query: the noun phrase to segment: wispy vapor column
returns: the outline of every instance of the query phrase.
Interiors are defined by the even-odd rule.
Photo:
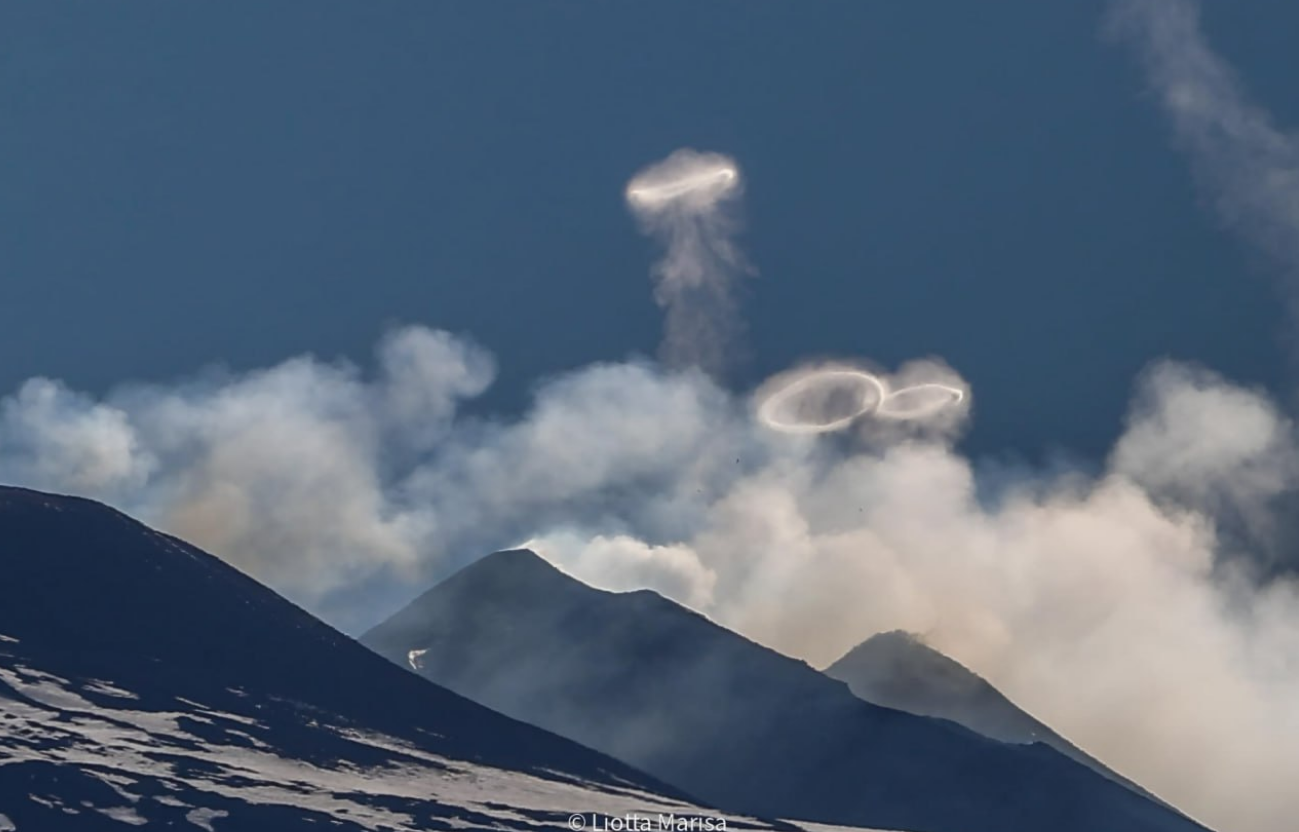
[[[1198,4],[1192,0],[1114,0],[1113,15],[1114,30],[1137,47],[1149,79],[1175,129],[1178,143],[1190,156],[1200,183],[1226,224],[1280,261],[1288,276],[1286,288],[1293,316],[1299,317],[1299,138],[1278,129],[1269,114],[1248,99],[1230,66],[1208,46],[1201,30]]]
[[[741,326],[736,310],[735,289],[738,279],[747,272],[744,260],[733,240],[738,225],[734,211],[743,186],[737,163],[724,155],[681,149],[637,174],[627,185],[626,202],[645,230],[666,246],[666,254],[653,270],[656,300],[666,311],[665,334],[660,357],[671,366],[697,366],[716,376],[734,360]]]

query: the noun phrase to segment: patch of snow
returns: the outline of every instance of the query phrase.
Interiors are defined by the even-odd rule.
[[[12,820],[4,814],[0,814],[0,832],[16,832],[17,827]]]
[[[201,828],[207,832],[214,832],[211,820],[227,816],[228,812],[221,810],[216,810],[205,808],[199,808],[193,810],[186,814],[186,820],[192,824]]]
[[[19,695],[45,705],[62,710],[94,710],[94,705],[67,688],[68,680],[15,664],[12,670],[0,667],[0,681],[7,685]]]
[[[189,713],[185,715],[192,719],[209,724],[215,724],[209,717],[242,724],[248,726],[260,728],[266,727],[263,723],[251,718],[217,710],[201,703],[181,697],[175,697],[176,701],[200,710],[204,714]],[[226,689],[242,697],[247,697],[246,693],[232,689]]]
[[[20,643],[19,639],[0,633],[0,642],[15,643]],[[3,827],[0,827],[0,832],[3,832]]]
[[[139,815],[133,808],[127,807],[114,807],[102,808],[92,807],[101,814],[119,822],[137,826],[141,826],[146,824],[147,820]]]
[[[260,750],[269,751],[273,750],[271,746],[251,735],[243,731],[234,729],[226,728],[225,733],[230,736],[238,737],[253,747]],[[317,723],[311,727],[318,727]]]
[[[270,805],[349,821],[364,830],[406,832],[427,828],[427,819],[414,817],[431,798],[437,802],[437,820],[446,827],[534,830],[547,825],[541,818],[553,814],[556,825],[575,812],[611,817],[660,812],[688,816],[711,816],[709,810],[619,784],[583,781],[560,771],[551,775],[503,770],[440,755],[436,743],[416,742],[372,731],[321,722],[316,729],[377,750],[381,765],[361,765],[346,759],[325,765],[288,757],[261,740],[252,748],[197,737],[178,727],[182,717],[206,716],[218,722],[247,723],[250,731],[270,731],[255,720],[188,702],[190,713],[137,710],[112,704],[94,705],[72,694],[53,676],[23,669],[21,673],[0,668],[0,676],[23,695],[4,702],[6,719],[0,726],[0,767],[36,761],[78,770],[112,787],[128,806],[88,807],[124,824],[145,824],[159,805],[192,809],[185,816],[194,827],[213,832],[213,821],[229,813],[210,806],[238,803],[244,811]],[[771,830],[769,823],[728,815],[728,828]],[[31,799],[54,810],[66,808],[61,803],[32,795]],[[183,791],[185,803],[165,793]]]
[[[427,651],[427,649],[416,649],[408,651],[408,661],[412,669],[416,671],[420,670],[422,666],[420,659]]]
[[[115,686],[109,682],[101,680],[91,680],[82,686],[82,690],[89,693],[105,695],[123,699],[134,700],[138,700],[139,696],[134,693]]]
[[[129,802],[134,803],[140,801],[140,796],[130,792],[127,787],[138,785],[138,780],[117,773],[96,771],[90,774],[103,782],[111,788],[121,797]]]

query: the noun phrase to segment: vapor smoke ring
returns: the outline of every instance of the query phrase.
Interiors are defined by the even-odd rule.
[[[697,367],[716,377],[723,374],[737,353],[743,324],[737,313],[736,284],[749,270],[735,240],[739,222],[735,212],[744,185],[739,166],[727,155],[684,148],[639,171],[625,186],[624,199],[645,232],[664,245],[663,256],[652,269],[655,301],[666,311],[660,357],[671,367]]]
[[[757,417],[761,423],[772,429],[788,433],[818,434],[842,430],[861,417],[875,410],[889,395],[884,381],[873,374],[859,370],[838,369],[818,371],[798,378],[767,397],[758,408]],[[863,383],[861,404],[855,412],[841,418],[826,422],[793,421],[779,418],[781,408],[796,397],[807,393],[823,382],[849,380]],[[874,390],[874,399],[869,395],[868,390]]]
[[[900,421],[906,421],[929,418],[946,408],[960,403],[965,399],[965,393],[963,389],[940,383],[923,383],[894,391],[885,396],[876,409],[874,414],[877,418]],[[927,404],[912,406],[908,408],[904,405],[892,404],[923,391],[933,391],[943,394]]]
[[[718,164],[708,169],[685,175],[672,177],[654,169],[633,179],[626,189],[626,199],[634,207],[654,209],[695,196],[703,197],[705,203],[710,205],[716,198],[732,189],[738,183],[738,170],[731,165]]]

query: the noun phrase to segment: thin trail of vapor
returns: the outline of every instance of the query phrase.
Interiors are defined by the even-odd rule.
[[[1235,71],[1210,47],[1202,30],[1199,4],[1191,0],[1114,0],[1111,18],[1112,30],[1133,46],[1144,68],[1151,87],[1173,127],[1178,145],[1188,156],[1204,193],[1224,223],[1250,242],[1262,248],[1280,264],[1285,279],[1284,288],[1293,318],[1299,322],[1299,138],[1280,129],[1266,110],[1251,101]]]

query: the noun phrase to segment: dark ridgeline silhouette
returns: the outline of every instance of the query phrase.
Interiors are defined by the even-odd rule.
[[[360,639],[393,661],[484,704],[607,753],[726,810],[759,815],[932,832],[1192,832],[1203,827],[1069,759],[1046,745],[1009,745],[982,736],[959,725],[873,705],[854,696],[844,684],[722,628],[650,591],[608,594],[566,576],[529,551],[508,551],[491,555],[454,574]]]
[[[275,756],[335,770],[358,766],[422,765],[429,773],[427,798],[350,794],[348,798],[413,817],[416,828],[443,829],[451,817],[475,827],[504,822],[479,811],[440,803],[437,767],[417,757],[346,737],[345,732],[382,733],[422,752],[535,775],[556,782],[588,781],[594,790],[638,789],[679,797],[679,792],[620,762],[494,712],[399,669],[216,558],[101,505],[85,500],[0,486],[0,636],[0,671],[21,676],[39,673],[63,678],[85,701],[106,703],[102,714],[54,708],[41,730],[21,729],[22,715],[41,705],[0,678],[0,811],[21,831],[123,829],[123,823],[82,807],[125,804],[100,774],[129,775],[137,794],[167,797],[174,802],[228,812],[216,830],[363,829],[360,821],[293,806],[244,800],[193,786],[194,778],[238,788],[255,784],[255,775],[237,772],[238,752],[264,742]],[[56,764],[42,758],[77,741],[67,730],[97,719],[111,727],[114,713],[98,690],[103,681],[139,697],[115,706],[133,711],[178,714],[184,736],[159,736],[138,750],[170,771],[166,778],[120,768],[121,753],[93,742],[85,747],[86,764]],[[188,828],[186,809],[142,798],[133,809],[149,823]],[[235,761],[232,774],[186,754],[213,749]],[[78,814],[44,804],[51,797]],[[544,817],[562,827],[567,813]],[[532,828],[515,813],[518,828]],[[236,722],[213,713],[239,716]]]
[[[1003,742],[1019,744],[1043,743],[1112,780],[1153,799],[1157,798],[1095,759],[1022,709],[984,679],[958,662],[925,644],[914,635],[901,631],[891,631],[873,636],[854,648],[822,672],[845,683],[855,695],[874,704],[918,715],[950,720],[983,735]]]

